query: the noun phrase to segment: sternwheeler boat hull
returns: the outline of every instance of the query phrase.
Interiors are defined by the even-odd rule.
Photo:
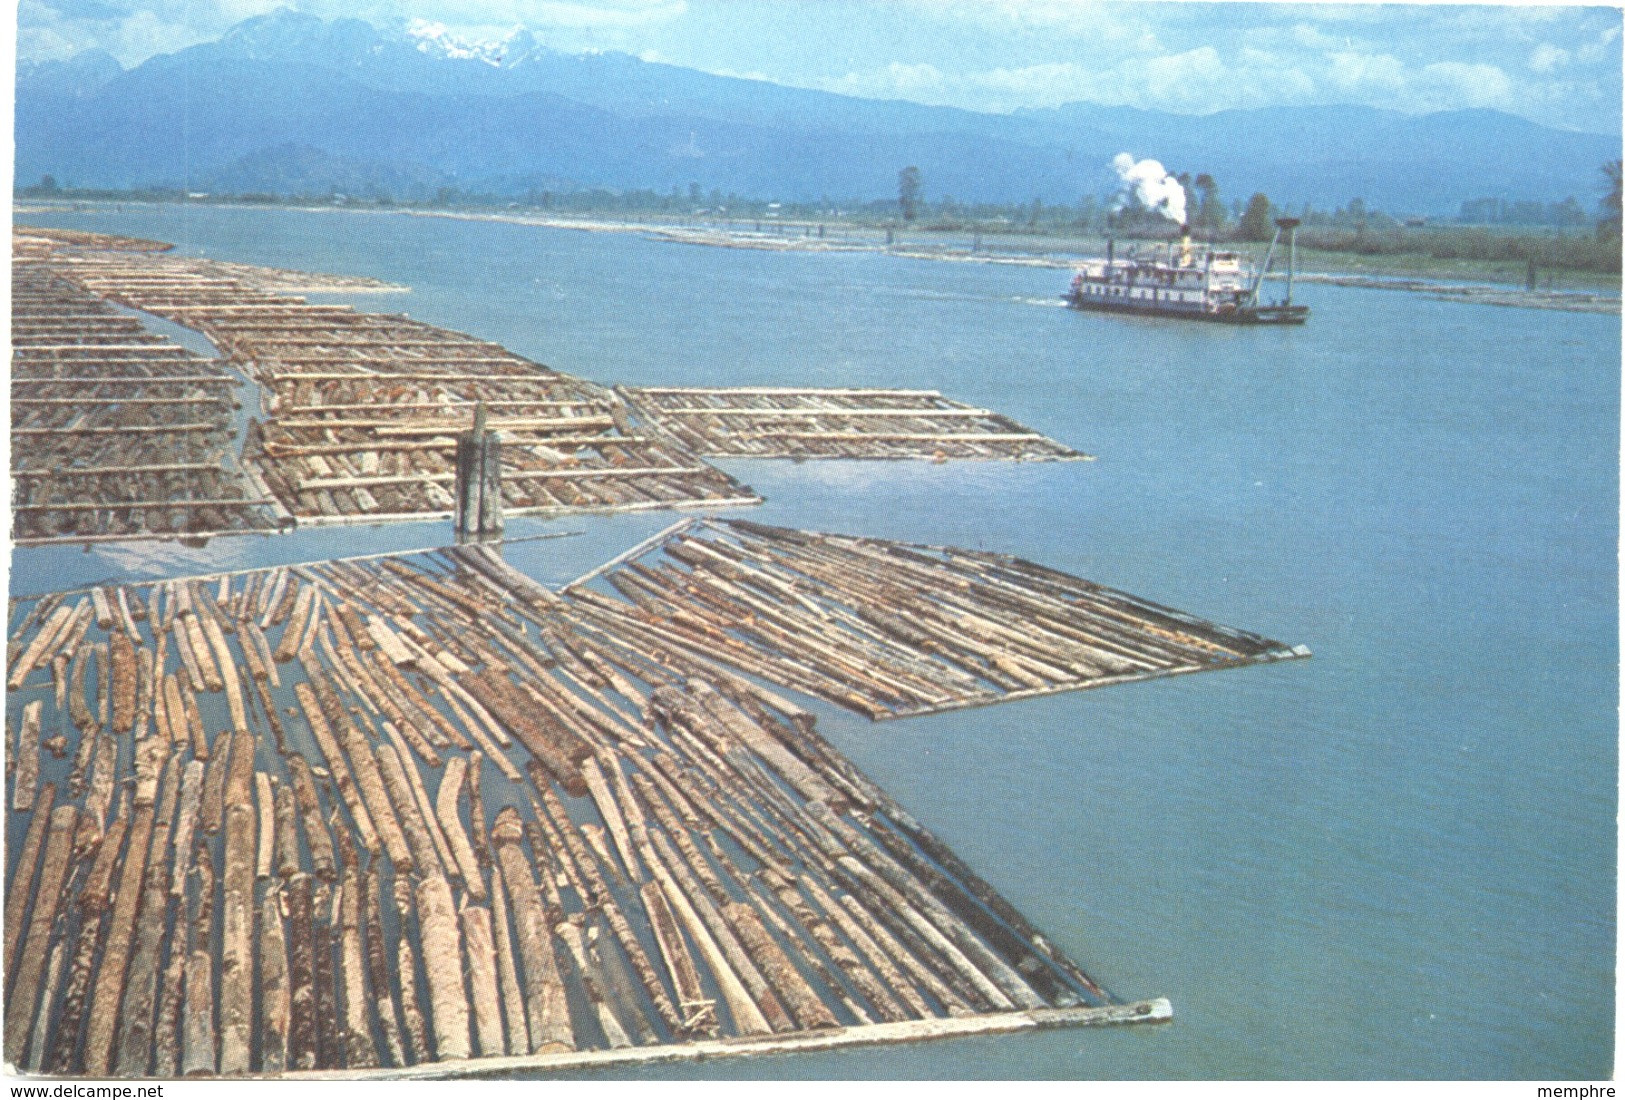
[[[1177,247],[1171,243],[1155,246],[1148,254],[1136,249],[1125,256],[1116,256],[1114,242],[1109,242],[1106,259],[1087,261],[1077,271],[1065,300],[1072,309],[1196,320],[1238,325],[1303,325],[1308,319],[1309,307],[1291,303],[1297,219],[1281,218],[1262,267],[1255,272],[1239,251],[1192,247],[1189,227],[1184,227],[1183,238]],[[1290,255],[1284,300],[1264,301],[1260,292],[1282,232],[1287,232]]]
[[[1069,293],[1064,299],[1070,308],[1085,311],[1185,319],[1237,325],[1304,325],[1309,315],[1309,306],[1286,305],[1211,311],[1172,304],[1168,305],[1102,301],[1092,301],[1077,293]]]

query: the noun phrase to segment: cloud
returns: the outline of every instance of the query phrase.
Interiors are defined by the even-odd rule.
[[[172,52],[216,37],[245,18],[274,10],[279,0],[156,0],[132,11],[101,0],[23,0],[18,7],[18,57],[29,60],[62,59],[92,48],[106,49],[128,67],[158,53]]]
[[[1332,87],[1342,92],[1351,94],[1392,93],[1400,91],[1405,83],[1405,65],[1390,54],[1367,54],[1350,51],[1338,51],[1326,55],[1331,63],[1325,78]]]
[[[90,20],[103,21],[122,18],[130,14],[127,10],[95,0],[51,0],[42,6],[52,9],[64,19],[75,20]]]
[[[400,26],[408,14],[441,23],[461,39],[495,40],[520,25],[562,52],[617,50],[675,65],[863,96],[901,98],[988,112],[1084,100],[1172,111],[1203,112],[1280,103],[1356,103],[1411,112],[1489,105],[1559,124],[1605,131],[1619,126],[1622,22],[1619,8],[1465,4],[1120,3],[1109,0],[667,0],[413,0],[405,14],[398,0],[18,0],[18,53],[26,61],[62,57],[99,45],[128,65],[219,36],[236,23],[286,3],[323,18],[360,17],[381,26]]]
[[[951,90],[951,85],[943,72],[931,64],[908,64],[896,62],[879,69],[847,73],[840,77],[816,82],[818,89],[845,95],[873,98],[917,98],[924,102],[941,102],[937,94]]]
[[[1298,23],[1292,26],[1289,33],[1293,42],[1298,46],[1310,49],[1329,50],[1345,45],[1345,41],[1327,34],[1318,28],[1306,23]]]
[[[1413,86],[1425,96],[1431,95],[1434,102],[1459,106],[1504,107],[1512,103],[1513,83],[1506,73],[1494,65],[1440,62],[1421,67]]]
[[[1211,46],[1182,52],[1130,59],[1102,69],[1066,61],[950,74],[929,64],[904,65],[899,63],[817,84],[822,89],[846,94],[904,98],[945,105],[975,104],[983,109],[1006,111],[1021,107],[1050,107],[1081,101],[1184,112],[1201,113],[1301,99],[1315,93],[1315,83],[1302,70],[1265,51],[1245,49],[1231,62]]]
[[[1569,51],[1548,43],[1541,43],[1531,54],[1528,65],[1531,70],[1538,73],[1550,73],[1568,63],[1571,56]]]
[[[94,46],[106,49],[130,66],[151,56],[217,38],[240,21],[287,5],[325,18],[360,17],[381,26],[404,23],[402,9],[391,0],[150,0],[131,11],[110,0],[22,0],[18,9],[19,55],[31,60],[65,57]],[[619,46],[618,36],[671,23],[688,13],[686,0],[432,0],[412,4],[412,13],[446,25],[454,33],[470,37],[505,32],[520,24],[538,32],[581,36],[564,44]]]
[[[621,29],[654,25],[669,22],[684,15],[689,7],[684,0],[656,0],[650,3],[594,4],[550,0],[539,4],[515,4],[515,13],[528,27],[609,28]],[[489,7],[477,4],[478,10],[489,13]]]

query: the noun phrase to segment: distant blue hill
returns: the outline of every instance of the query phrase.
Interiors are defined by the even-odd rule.
[[[1476,196],[1551,201],[1574,195],[1588,210],[1596,205],[1601,163],[1620,157],[1620,137],[1560,131],[1496,111],[1461,111],[1419,116],[1352,106],[1281,107],[1193,116],[1080,103],[1002,115],[852,97],[718,76],[612,53],[571,56],[548,49],[523,32],[495,46],[468,47],[429,28],[385,32],[357,19],[330,22],[285,10],[245,21],[219,39],[124,70],[106,53],[88,52],[68,61],[18,66],[16,172],[23,185],[47,175],[80,187],[171,186],[279,193],[380,190],[414,199],[445,185],[514,195],[536,188],[687,189],[690,183],[758,199],[849,202],[890,197],[902,165],[919,166],[927,199],[1068,204],[1114,186],[1108,163],[1119,151],[1157,157],[1175,171],[1208,172],[1230,200],[1261,190],[1279,202],[1337,206],[1355,197],[1392,212],[1447,213]]]

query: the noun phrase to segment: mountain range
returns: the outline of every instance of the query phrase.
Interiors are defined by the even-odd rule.
[[[1083,103],[997,114],[852,97],[710,74],[615,53],[570,54],[553,51],[522,30],[494,43],[470,43],[422,20],[387,30],[353,18],[328,21],[284,9],[240,23],[221,38],[124,69],[105,52],[88,51],[66,61],[19,64],[16,103],[16,179],[25,186],[48,174],[66,186],[115,188],[161,186],[241,192],[386,194],[416,200],[446,186],[502,195],[583,188],[722,191],[756,199],[850,203],[894,196],[900,167],[916,165],[928,200],[1070,203],[1114,190],[1110,159],[1119,152],[1155,157],[1175,171],[1211,174],[1230,200],[1262,190],[1278,203],[1339,206],[1354,198],[1395,213],[1453,213],[1463,200],[1482,197],[1552,201],[1573,195],[1589,210],[1599,197],[1602,163],[1620,158],[1621,137],[1559,130],[1493,110],[1466,110],[1417,115],[1357,106],[1287,106],[1186,115]]]

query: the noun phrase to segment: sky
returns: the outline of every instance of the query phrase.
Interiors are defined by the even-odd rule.
[[[1094,0],[405,0],[19,0],[17,50],[22,60],[61,59],[93,46],[106,49],[126,65],[219,36],[242,19],[287,5],[328,19],[352,15],[385,27],[411,18],[443,23],[451,33],[476,41],[497,39],[520,26],[561,52],[611,50],[705,71],[873,98],[893,98],[995,113],[1081,101],[1192,113],[1293,103],[1354,103],[1415,113],[1474,107],[1496,108],[1562,128],[1617,133],[1621,127],[1621,8],[1609,7],[1160,2],[1123,3]]]

